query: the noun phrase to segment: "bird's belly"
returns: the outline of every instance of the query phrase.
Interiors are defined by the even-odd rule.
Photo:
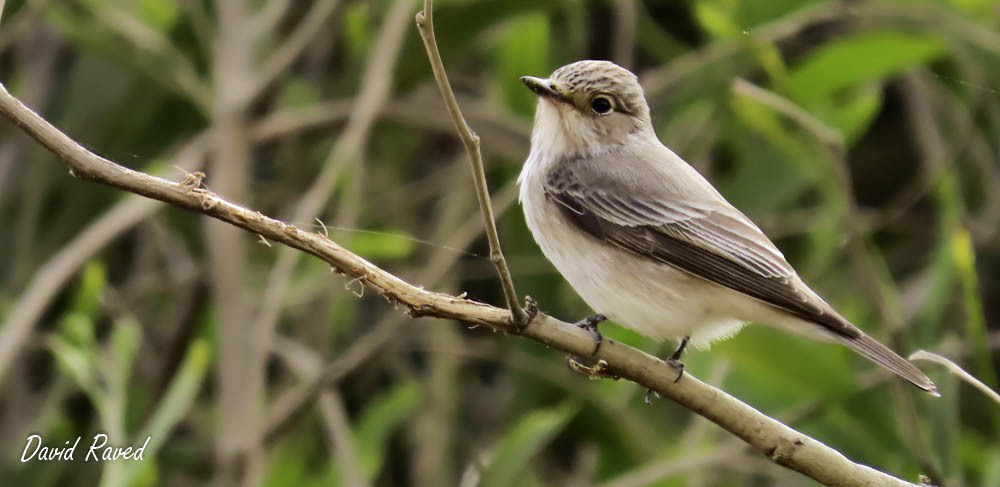
[[[692,346],[704,348],[713,340],[730,337],[743,325],[729,305],[736,293],[666,265],[649,260],[600,241],[581,231],[565,220],[553,202],[539,194],[526,191],[522,199],[528,226],[544,254],[591,308],[623,326],[649,337],[659,339],[677,339],[690,335]]]

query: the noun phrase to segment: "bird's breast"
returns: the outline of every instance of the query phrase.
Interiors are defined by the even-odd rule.
[[[695,346],[705,346],[709,341],[732,333],[739,329],[740,321],[732,318],[729,312],[718,308],[716,303],[725,302],[720,293],[731,292],[669,266],[647,259],[599,240],[577,228],[563,216],[556,201],[546,196],[542,182],[547,161],[528,158],[520,178],[520,197],[527,226],[545,256],[581,297],[594,311],[604,314],[614,321],[643,335],[659,339],[674,339],[691,335]]]

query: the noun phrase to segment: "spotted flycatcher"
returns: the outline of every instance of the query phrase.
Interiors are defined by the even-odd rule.
[[[548,80],[526,76],[520,79],[539,96],[532,135],[530,154],[519,177],[520,197],[528,227],[547,258],[597,314],[581,324],[590,328],[600,346],[595,324],[606,317],[650,338],[679,340],[681,344],[671,359],[675,364],[687,342],[698,348],[733,335],[748,321],[817,339],[838,342],[903,377],[921,389],[936,394],[934,382],[910,363],[845,319],[802,281],[783,255],[755,224],[727,201],[704,177],[658,140],[651,122],[649,109],[636,75],[607,61],[581,61],[557,69]]]

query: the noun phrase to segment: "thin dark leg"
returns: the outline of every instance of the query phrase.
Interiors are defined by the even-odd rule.
[[[604,314],[594,314],[583,319],[574,324],[590,332],[595,343],[594,349],[591,355],[595,355],[598,351],[603,340],[603,338],[598,329],[598,324],[608,319]]]
[[[684,364],[679,360],[684,350],[690,339],[690,336],[685,336],[680,343],[675,352],[665,361],[679,370],[678,375],[674,381],[675,383],[679,381],[683,375],[684,371]]]
[[[664,361],[679,370],[678,374],[674,382],[675,383],[679,381],[683,375],[684,371],[684,364],[679,360],[690,339],[690,336],[685,336],[681,341],[678,348]],[[659,393],[648,388],[645,398],[645,404],[652,404],[654,398],[658,398],[660,397]]]

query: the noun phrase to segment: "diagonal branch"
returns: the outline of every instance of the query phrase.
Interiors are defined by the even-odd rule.
[[[516,328],[509,311],[466,299],[426,290],[408,283],[361,258],[321,235],[300,230],[294,226],[265,216],[259,212],[236,205],[201,187],[197,176],[177,183],[126,168],[92,153],[54,127],[14,97],[0,83],[0,112],[64,162],[74,176],[152,198],[227,222],[272,241],[279,242],[324,260],[336,271],[349,276],[392,302],[404,305],[413,316],[433,316],[488,326],[497,330],[513,333],[576,356],[590,356],[594,345],[590,334],[581,328],[540,313],[522,329]],[[606,363],[607,374],[626,379],[651,389],[715,423],[763,453],[773,462],[806,475],[826,485],[847,486],[910,486],[914,485],[869,467],[852,462],[834,449],[765,415],[724,392],[686,373],[676,384],[674,370],[655,357],[624,344],[607,339],[593,359]]]
[[[433,26],[433,0],[425,0],[423,10],[416,15],[416,23],[427,52],[434,76],[446,107],[469,156],[477,195],[485,225],[490,251],[490,259],[498,274],[508,308],[511,312],[512,322],[516,328],[526,327],[530,318],[519,303],[510,272],[502,252],[484,171],[479,138],[470,128],[462,115],[453,91],[448,80],[436,42]]]

